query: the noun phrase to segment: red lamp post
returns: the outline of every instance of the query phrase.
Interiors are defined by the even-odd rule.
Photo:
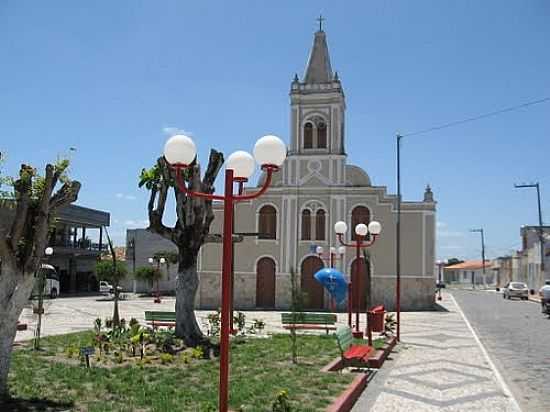
[[[251,200],[261,196],[268,188],[271,182],[273,172],[277,171],[284,161],[287,153],[286,146],[278,137],[269,135],[259,139],[254,146],[254,158],[248,152],[238,151],[230,155],[226,163],[224,196],[188,190],[181,170],[188,168],[196,156],[196,148],[194,142],[188,136],[178,135],[168,139],[164,149],[165,158],[175,172],[175,179],[178,189],[188,196],[220,201],[224,202],[223,246],[222,275],[222,288],[220,355],[219,406],[219,411],[228,412],[229,382],[229,344],[232,289],[233,225],[233,207],[236,202]],[[238,182],[240,187],[253,173],[255,166],[256,161],[266,173],[266,178],[262,187],[257,192],[250,194],[241,194],[243,189],[239,188],[240,194],[234,194],[234,184]]]
[[[340,221],[335,224],[334,228],[341,245],[346,247],[355,248],[356,252],[356,258],[357,262],[355,266],[355,271],[351,272],[350,281],[348,288],[348,326],[352,328],[352,313],[355,308],[356,313],[355,330],[353,333],[354,337],[363,338],[363,333],[360,329],[360,315],[358,290],[353,285],[358,283],[363,261],[361,255],[361,250],[374,244],[381,231],[381,224],[373,220],[368,226],[362,223],[358,224],[355,228],[356,240],[351,243],[347,243],[343,240],[343,236],[347,231],[347,223]],[[370,345],[372,341],[370,331],[370,326],[367,328]],[[363,240],[370,232],[372,239],[368,241]]]
[[[148,259],[148,262],[151,264],[157,263],[157,268],[156,268],[159,273],[158,276],[160,276],[160,265],[166,263],[166,259],[163,257],[153,257]],[[154,303],[161,303],[159,284],[160,279],[157,276],[156,283],[156,290],[154,299]]]

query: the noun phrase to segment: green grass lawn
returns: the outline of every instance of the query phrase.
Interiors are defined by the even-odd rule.
[[[219,368],[218,360],[193,360],[189,363],[178,362],[168,365],[127,365],[120,367],[93,367],[89,370],[79,365],[78,360],[67,361],[63,351],[69,345],[85,346],[92,344],[93,332],[85,332],[42,339],[43,352],[37,353],[26,347],[14,351],[10,380],[11,395],[21,404],[33,399],[36,406],[47,406],[46,410],[119,411],[217,411]],[[355,374],[322,373],[318,370],[339,355],[334,336],[299,335],[299,365],[292,365],[289,335],[277,335],[270,338],[248,338],[241,343],[234,342],[232,346],[231,365],[230,407],[236,411],[240,408],[245,411],[270,411],[272,403],[280,390],[287,390],[295,411],[311,411],[324,410],[337,395],[341,393],[354,378]]]

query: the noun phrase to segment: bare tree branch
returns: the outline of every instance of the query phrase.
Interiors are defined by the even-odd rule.
[[[16,212],[14,217],[10,234],[10,243],[13,250],[17,249],[17,245],[20,240],[25,228],[27,221],[27,216],[31,201],[32,187],[32,181],[33,169],[29,166],[22,164],[19,173],[20,178],[15,181],[14,186],[16,197]]]
[[[72,182],[65,183],[52,197],[49,202],[50,210],[54,211],[61,207],[72,203],[76,201],[81,187],[80,183],[76,181],[70,181]]]
[[[213,186],[219,172],[224,162],[224,157],[222,153],[215,150],[216,149],[211,149],[208,166],[203,179],[202,184],[202,190],[211,193],[215,190]]]

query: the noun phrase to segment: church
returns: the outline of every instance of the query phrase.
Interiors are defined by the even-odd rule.
[[[368,262],[356,286],[363,310],[366,302],[367,270],[370,274],[372,304],[384,304],[390,311],[395,307],[397,195],[388,194],[385,186],[373,186],[368,174],[358,166],[347,163],[345,125],[345,94],[337,73],[332,70],[325,32],[321,29],[316,32],[303,78],[294,77],[290,85],[290,124],[288,156],[280,170],[274,174],[272,185],[260,198],[235,204],[234,232],[252,234],[234,245],[234,309],[288,309],[291,302],[291,270],[295,273],[306,296],[304,306],[306,310],[320,311],[329,309],[331,304],[329,295],[314,278],[314,274],[329,263],[315,252],[320,245],[325,252],[340,246],[334,231],[334,224],[342,219],[348,226],[347,241],[354,240],[354,229],[357,224],[376,220],[382,224],[382,233],[368,251]],[[401,207],[401,310],[421,310],[431,308],[434,303],[435,280],[434,273],[436,219],[433,194],[428,186],[421,201],[403,201]],[[222,245],[213,243],[202,246],[198,261],[200,283],[196,304],[197,309],[214,309],[220,307]],[[159,251],[175,249],[171,243],[143,229],[128,230],[127,238],[133,266],[147,265],[147,257]],[[338,254],[334,267],[342,271],[348,280],[355,265],[355,250],[348,248],[343,255]],[[222,204],[214,204],[215,217],[210,233],[222,233],[223,213]],[[167,278],[161,281],[161,291],[175,291],[175,268],[167,269]],[[133,281],[133,292],[149,290],[150,286]],[[256,185],[261,186],[266,175],[262,175]],[[244,190],[253,193],[258,188],[250,187]]]

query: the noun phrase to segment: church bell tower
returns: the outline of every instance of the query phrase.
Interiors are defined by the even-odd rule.
[[[291,140],[289,156],[298,162],[297,170],[303,172],[298,174],[303,176],[312,165],[325,183],[335,185],[344,183],[331,169],[339,166],[343,171],[345,160],[344,133],[345,111],[345,96],[337,72],[332,71],[326,35],[322,28],[322,18],[320,18],[319,30],[315,33],[313,44],[302,81],[297,74],[291,84],[290,94]],[[339,164],[328,165],[332,161]],[[292,184],[297,182],[286,182]]]

